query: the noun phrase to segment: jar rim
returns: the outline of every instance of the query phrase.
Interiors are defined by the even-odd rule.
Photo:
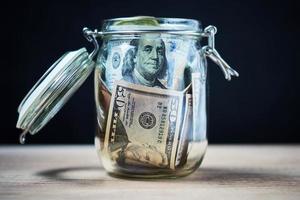
[[[201,32],[202,28],[201,24],[199,20],[183,18],[171,18],[163,17],[143,16],[137,16],[133,17],[124,17],[107,19],[103,20],[101,32],[124,31],[143,31],[147,30],[174,31],[182,31]]]

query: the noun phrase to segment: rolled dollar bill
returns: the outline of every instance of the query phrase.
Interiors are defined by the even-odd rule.
[[[108,116],[104,144],[104,148],[111,157],[117,162],[123,162],[123,164],[131,164],[156,167],[175,169],[175,159],[178,140],[178,136],[182,119],[183,93],[171,90],[167,90],[158,88],[153,88],[129,83],[125,81],[117,81],[112,93],[112,97]]]
[[[189,67],[188,58],[189,57],[191,53],[190,49],[192,45],[191,41],[183,38],[183,39],[177,36],[176,36],[171,37],[169,36],[164,39],[166,44],[167,53],[166,54],[168,61],[168,88],[180,91],[184,89],[190,82],[186,76],[185,70]]]
[[[179,140],[177,152],[176,157],[176,166],[182,166],[186,161],[188,150],[188,146],[189,142],[191,139],[193,123],[193,118],[192,120],[193,115],[192,100],[192,94],[186,94],[185,97],[185,110],[184,119],[183,119],[181,131],[179,135]]]
[[[156,18],[151,16],[135,16],[137,17],[132,17],[125,19],[127,18],[123,18],[122,21],[118,21],[113,24],[115,26],[133,25],[142,25],[155,26],[159,26],[159,24]]]
[[[203,75],[199,72],[194,72],[196,73],[192,73],[192,81],[193,101],[192,99],[193,105],[193,121],[194,119],[193,128],[193,141],[201,141],[206,140],[206,132],[207,128],[206,123],[207,125],[206,110],[206,88],[205,86],[206,82],[204,77],[203,79]]]

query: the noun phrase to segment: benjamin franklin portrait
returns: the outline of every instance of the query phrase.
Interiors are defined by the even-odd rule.
[[[131,40],[131,44],[134,48],[128,50],[125,56],[122,69],[122,73],[123,79],[131,83],[133,83],[147,86],[152,87],[167,88],[158,80],[166,77],[167,65],[167,61],[165,53],[165,45],[163,41],[160,36],[161,35],[155,34],[147,34],[138,39]]]

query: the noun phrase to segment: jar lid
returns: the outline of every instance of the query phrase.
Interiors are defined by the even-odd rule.
[[[94,63],[85,48],[82,48],[76,51],[67,52],[52,65],[38,81],[25,97],[18,108],[19,116],[16,127],[24,130],[20,137],[20,142],[24,144],[26,133],[31,133],[32,135],[36,133],[48,123],[51,118],[55,115],[82,84],[94,69]]]

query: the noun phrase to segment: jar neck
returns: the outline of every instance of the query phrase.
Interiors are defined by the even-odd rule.
[[[136,16],[138,17],[118,18],[104,20],[101,31],[103,32],[120,31],[132,31],[155,30],[159,30],[163,32],[168,31],[184,31],[201,32],[202,30],[201,23],[197,20],[192,19],[174,18],[159,18],[148,16]]]

